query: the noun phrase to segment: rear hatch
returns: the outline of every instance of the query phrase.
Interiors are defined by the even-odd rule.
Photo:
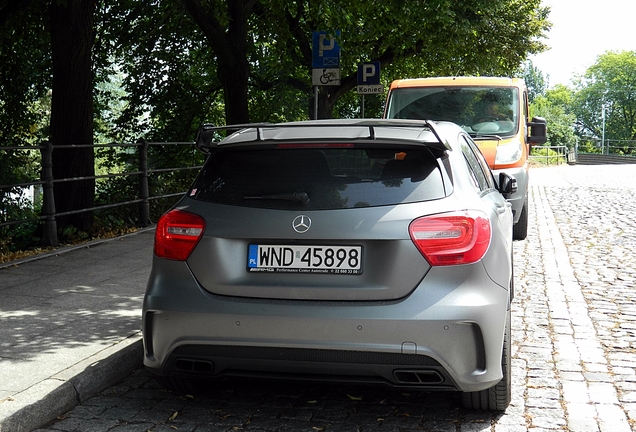
[[[402,298],[416,288],[431,267],[410,239],[409,224],[420,216],[448,211],[452,186],[444,164],[445,152],[432,134],[428,137],[436,146],[373,138],[349,140],[317,139],[314,131],[312,140],[279,139],[275,144],[265,141],[259,144],[218,146],[213,152],[186,198],[179,203],[179,209],[202,216],[205,221],[205,232],[186,262],[203,289],[218,295],[289,300],[352,301],[384,301]]]

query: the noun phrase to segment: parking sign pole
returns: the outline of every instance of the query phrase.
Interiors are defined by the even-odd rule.
[[[312,84],[314,87],[314,120],[318,120],[319,102],[319,86],[340,86],[340,48],[337,41],[340,37],[340,30],[330,31],[314,31],[312,35]]]
[[[363,94],[361,98],[361,118],[365,118],[365,95]]]

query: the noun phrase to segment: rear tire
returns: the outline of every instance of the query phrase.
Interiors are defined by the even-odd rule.
[[[511,360],[510,362],[511,348],[510,334],[511,328],[510,306],[507,312],[501,363],[503,376],[500,382],[493,387],[485,390],[474,392],[466,392],[462,394],[462,404],[464,408],[474,410],[504,411],[508,406],[511,400]]]
[[[526,195],[519,219],[513,226],[513,240],[525,240],[527,236],[528,230],[528,199],[527,195]]]

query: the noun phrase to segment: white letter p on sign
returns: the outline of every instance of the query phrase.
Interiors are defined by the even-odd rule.
[[[363,65],[363,69],[362,73],[363,77],[363,82],[367,82],[367,78],[372,77],[374,77],[376,73],[376,68],[375,64],[370,64],[368,63]]]
[[[324,52],[325,50],[330,51],[334,49],[335,47],[335,38],[333,37],[329,37],[325,34],[320,33],[319,38],[319,56],[322,57],[324,56]],[[324,42],[327,41],[327,43]]]

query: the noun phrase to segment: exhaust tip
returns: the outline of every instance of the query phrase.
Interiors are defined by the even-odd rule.
[[[198,373],[212,373],[214,370],[214,365],[212,362],[203,360],[195,359],[188,359],[180,358],[175,361],[174,366],[176,370],[180,371]]]
[[[442,384],[444,380],[443,376],[438,372],[434,370],[394,370],[394,376],[397,381],[401,383],[412,384],[418,384],[427,385]]]

